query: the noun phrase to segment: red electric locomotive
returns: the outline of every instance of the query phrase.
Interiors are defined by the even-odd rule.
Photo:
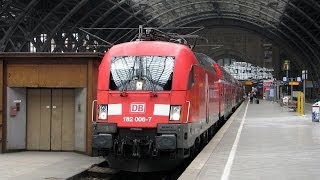
[[[210,58],[203,54],[194,53],[187,45],[183,44],[163,41],[162,35],[160,41],[149,38],[155,34],[147,34],[144,38],[140,37],[139,41],[134,41],[113,46],[105,55],[99,68],[97,92],[97,117],[93,125],[93,154],[105,156],[111,167],[117,169],[142,172],[173,169],[179,163],[196,153],[202,144],[207,142],[213,133],[213,124],[220,119],[231,113],[241,101],[239,95],[242,89],[234,78],[229,75]]]

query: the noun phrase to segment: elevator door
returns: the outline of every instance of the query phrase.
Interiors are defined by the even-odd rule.
[[[74,89],[28,89],[27,116],[27,150],[44,150],[67,151],[74,150],[74,131],[75,124],[74,116],[75,106]]]

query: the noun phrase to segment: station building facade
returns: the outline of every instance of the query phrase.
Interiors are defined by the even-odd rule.
[[[48,151],[75,151],[91,155],[91,133],[92,103],[96,96],[96,87],[98,68],[100,62],[102,58],[102,54],[92,53],[0,53],[0,153],[15,151],[27,150]]]

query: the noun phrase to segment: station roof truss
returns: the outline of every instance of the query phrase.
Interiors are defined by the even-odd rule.
[[[144,25],[150,27],[167,28],[174,27],[191,26],[200,22],[209,22],[214,25],[235,26],[253,30],[285,47],[290,47],[293,51],[298,52],[306,61],[302,62],[315,73],[320,65],[320,2],[316,0],[96,0],[92,1],[86,0],[1,0],[0,19],[0,52],[27,52],[31,51],[42,52],[102,52],[112,45],[122,42],[131,40],[138,31],[138,25]],[[319,74],[314,74],[319,78]]]

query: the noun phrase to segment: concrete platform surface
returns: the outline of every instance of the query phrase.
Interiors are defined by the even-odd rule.
[[[231,118],[227,122],[224,126],[189,166],[178,180],[193,180],[197,179],[202,180],[264,180],[311,179],[320,179],[320,126],[319,122],[312,122],[311,117],[311,110],[308,109],[305,116],[297,116],[296,112],[292,112],[286,107],[281,107],[277,103],[261,100],[259,104],[251,104],[245,101]]]
[[[21,152],[0,154],[0,180],[9,179],[20,180],[27,180],[60,179],[66,179],[75,175],[87,169],[93,165],[103,162],[104,160],[103,158],[93,157],[76,153],[70,152],[47,152],[29,151]]]

